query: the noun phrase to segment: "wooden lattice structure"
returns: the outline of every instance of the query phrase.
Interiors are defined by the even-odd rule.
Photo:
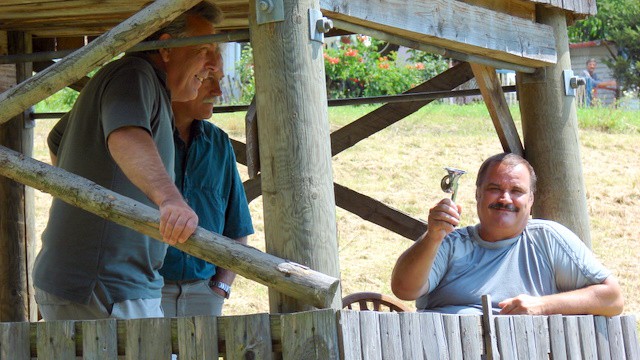
[[[319,0],[218,0],[226,18],[218,29],[235,40],[251,40],[255,61],[256,101],[249,109],[247,144],[235,143],[239,161],[247,164],[253,177],[245,184],[250,198],[263,194],[267,256],[224,245],[224,239],[205,233],[184,245],[184,250],[206,258],[269,286],[272,313],[287,313],[325,307],[341,308],[335,218],[336,205],[413,240],[426,229],[426,223],[332,181],[331,157],[420,109],[432,100],[387,104],[333,133],[329,134],[321,39],[322,35],[315,25],[320,15],[332,19],[337,33],[364,33],[383,40],[459,59],[462,63],[407,92],[411,94],[450,91],[474,76],[488,108],[503,150],[523,154],[533,164],[539,177],[538,194],[533,216],[554,219],[574,230],[589,245],[589,228],[577,130],[575,98],[565,86],[565,70],[570,70],[567,23],[596,13],[595,0],[421,0],[417,1]],[[193,0],[122,0],[32,0],[0,2],[0,130],[0,197],[0,300],[0,321],[35,321],[36,311],[28,273],[34,257],[33,195],[28,185],[62,197],[76,180],[57,170],[31,160],[34,121],[29,107],[64,87],[82,88],[86,73],[129,48],[197,2]],[[511,69],[517,71],[517,90],[522,117],[522,140],[511,116],[495,68]],[[126,198],[98,215],[123,220],[123,224],[157,236],[153,225],[158,219],[152,211],[141,217],[127,213]],[[98,212],[96,201],[108,202],[110,194],[98,201],[91,193],[78,192],[65,201],[83,205],[90,198],[87,210]],[[25,59],[24,54],[79,49],[55,63],[38,58]],[[245,261],[231,261],[240,252]],[[292,260],[305,266],[292,265],[282,259]]]

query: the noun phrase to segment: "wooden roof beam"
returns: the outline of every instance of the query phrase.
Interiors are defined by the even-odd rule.
[[[324,14],[331,18],[385,32],[402,38],[459,52],[529,67],[542,67],[557,63],[557,58],[553,29],[547,25],[454,0],[418,0],[410,2],[395,0],[380,2],[373,6],[367,1],[359,0],[320,0],[320,6]]]

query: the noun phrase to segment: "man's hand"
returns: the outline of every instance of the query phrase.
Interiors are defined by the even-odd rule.
[[[536,297],[524,294],[522,294],[512,298],[506,299],[498,304],[501,308],[500,315],[541,315],[546,314],[545,309],[545,303],[541,297]]]
[[[428,219],[428,229],[427,236],[431,239],[437,239],[441,241],[459,225],[460,221],[461,207],[446,197],[433,207],[430,209]]]
[[[184,243],[193,233],[197,227],[198,223],[198,217],[194,211],[186,204],[182,198],[177,199],[167,199],[159,206],[160,216],[160,224],[159,231],[163,237],[163,241],[173,245],[177,243]]]

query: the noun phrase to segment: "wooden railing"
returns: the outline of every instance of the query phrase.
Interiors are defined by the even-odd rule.
[[[58,321],[31,323],[0,323],[0,359],[75,359],[77,355],[87,359],[115,359],[120,355],[127,359],[171,359],[171,354],[178,354],[178,359],[217,359],[219,355],[226,359],[272,359],[280,356],[284,359],[385,359],[549,359],[640,359],[635,316],[604,317],[598,316],[498,316],[490,318],[490,324],[483,325],[483,315],[446,315],[431,313],[383,313],[368,311],[334,310],[329,309],[280,315],[261,314],[237,316],[140,319],[132,320]]]

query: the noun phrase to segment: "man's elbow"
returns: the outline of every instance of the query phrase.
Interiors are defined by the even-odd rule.
[[[608,287],[607,305],[604,310],[602,315],[607,316],[614,316],[619,315],[623,312],[624,306],[624,297],[620,286],[615,277],[610,276],[602,283]]]

